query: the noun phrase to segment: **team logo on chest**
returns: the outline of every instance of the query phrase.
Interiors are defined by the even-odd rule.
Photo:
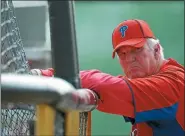
[[[135,129],[131,132],[130,136],[137,136],[137,129]]]
[[[125,37],[125,33],[128,28],[128,26],[121,26],[119,30],[121,34],[122,37]]]

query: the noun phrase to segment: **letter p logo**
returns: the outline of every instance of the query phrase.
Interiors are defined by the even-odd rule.
[[[119,31],[121,32],[121,36],[124,37],[125,35],[125,33],[128,28],[128,26],[124,26],[120,27]]]

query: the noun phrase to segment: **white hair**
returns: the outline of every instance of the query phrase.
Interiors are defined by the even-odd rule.
[[[154,46],[157,44],[159,44],[160,48],[160,56],[163,61],[164,59],[164,51],[163,53],[164,50],[160,43],[160,41],[158,39],[148,38],[146,42],[146,43],[150,49],[154,50]]]

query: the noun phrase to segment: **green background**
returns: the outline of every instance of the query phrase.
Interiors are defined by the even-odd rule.
[[[184,2],[97,2],[92,2],[75,2],[75,10],[76,24],[77,38],[78,50],[80,69],[99,69],[114,75],[123,74],[117,60],[111,58],[112,54],[111,34],[115,26],[124,20],[136,18],[146,20],[149,24],[153,31],[156,37],[160,40],[161,44],[164,48],[165,57],[167,58],[171,57],[177,60],[184,65]],[[102,113],[98,111],[92,111],[92,135],[129,135],[130,128],[130,124],[124,122],[123,116],[120,116]],[[123,107],[119,107],[124,109],[124,104]]]

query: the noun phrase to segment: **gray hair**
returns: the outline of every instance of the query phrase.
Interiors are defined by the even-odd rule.
[[[146,43],[150,49],[154,50],[154,46],[157,44],[159,44],[160,48],[160,56],[163,61],[164,59],[164,50],[160,43],[160,41],[158,39],[148,38],[146,42]]]

